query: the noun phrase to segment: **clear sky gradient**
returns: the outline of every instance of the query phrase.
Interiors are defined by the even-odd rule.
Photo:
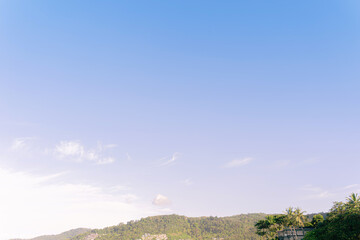
[[[0,239],[56,233],[77,227],[99,228],[151,215],[176,213],[191,216],[222,216],[253,212],[280,213],[289,206],[298,206],[308,212],[328,211],[334,201],[341,201],[351,192],[360,192],[360,140],[360,66],[360,2],[356,0],[245,1],[91,1],[0,0]]]

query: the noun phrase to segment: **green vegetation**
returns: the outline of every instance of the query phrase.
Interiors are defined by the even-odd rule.
[[[323,215],[319,214],[315,215],[314,215],[311,222],[311,226],[316,227],[321,223],[325,220],[324,219]]]
[[[268,215],[270,216],[266,216],[266,218],[259,221],[255,224],[256,230],[257,228],[256,233],[260,236],[266,239],[275,239],[277,236],[277,231],[278,231],[282,230],[286,220],[284,215]]]
[[[303,227],[312,227],[314,223],[321,220],[319,219],[324,217],[320,214],[314,215],[313,221],[309,222],[308,217],[304,214],[305,212],[298,208],[289,207],[284,214],[276,215],[272,215],[266,216],[266,218],[259,221],[255,224],[256,229],[256,233],[264,239],[272,240],[278,238],[277,232],[286,228],[290,229],[295,231],[296,228]]]
[[[327,218],[322,222],[317,223],[315,230],[311,231],[305,236],[305,240],[360,240],[360,197],[354,193],[347,198],[346,202],[335,202],[329,213]]]
[[[264,239],[271,240],[278,239],[277,232],[284,229],[288,229],[294,232],[296,228],[309,227],[313,227],[314,229],[306,234],[304,240],[360,240],[360,196],[354,193],[347,198],[346,202],[335,202],[333,206],[328,214],[318,214],[305,216],[303,211],[298,208],[291,208],[286,209],[285,214],[277,215],[269,215],[255,223],[256,233]],[[313,218],[309,222],[309,216]],[[327,218],[324,220],[324,215]]]
[[[169,240],[189,239],[208,240],[216,238],[223,238],[227,240],[256,240],[261,238],[255,234],[254,224],[258,221],[266,216],[265,214],[243,214],[230,217],[206,217],[192,218],[176,215],[171,215],[150,217],[144,218],[138,221],[131,221],[126,224],[120,224],[116,226],[106,228],[98,230],[92,230],[92,233],[98,233],[96,240],[129,240],[140,239],[145,233],[156,234],[166,234]],[[76,240],[81,240],[86,238],[90,234],[83,234],[72,239]]]

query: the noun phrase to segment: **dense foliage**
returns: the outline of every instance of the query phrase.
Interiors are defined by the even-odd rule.
[[[230,217],[206,217],[192,218],[176,215],[171,215],[150,217],[144,218],[138,221],[131,221],[126,224],[120,224],[116,226],[106,228],[98,230],[93,230],[92,233],[97,233],[98,235],[97,240],[129,240],[140,239],[145,233],[156,234],[166,234],[170,240],[188,239],[199,240],[204,240],[218,238],[223,238],[227,240],[256,240],[261,238],[255,234],[254,224],[258,221],[266,216],[265,214],[244,214]],[[83,234],[74,238],[74,240],[80,240],[85,239],[88,234]]]
[[[272,240],[278,238],[278,232],[286,228],[295,231],[296,228],[303,227],[312,227],[316,225],[324,219],[322,214],[312,215],[312,220],[310,223],[308,216],[304,215],[305,212],[299,208],[295,208],[289,207],[284,214],[276,215],[269,215],[264,219],[259,220],[255,225],[256,229],[257,229],[256,233],[260,236],[266,239]]]
[[[316,228],[305,236],[305,240],[360,240],[360,198],[357,194],[353,194],[349,197],[348,197],[346,202],[335,202],[329,213],[327,218],[323,223],[319,223]]]

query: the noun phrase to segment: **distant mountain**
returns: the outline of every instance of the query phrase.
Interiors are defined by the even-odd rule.
[[[88,233],[79,235],[73,238],[73,240],[125,240],[148,239],[165,239],[163,238],[157,238],[154,236],[162,236],[166,235],[169,240],[191,239],[194,240],[216,239],[237,240],[258,240],[261,238],[256,235],[254,225],[258,220],[265,218],[266,214],[259,213],[261,214],[245,214],[228,217],[197,217],[193,218],[176,215],[169,215],[149,217],[136,221],[131,221],[126,224],[119,224],[119,225],[96,230],[92,230]]]
[[[55,235],[46,235],[37,237],[30,239],[25,239],[28,240],[67,240],[72,238],[78,235],[83,234],[87,232],[91,231],[91,229],[83,228],[76,228],[78,229],[74,229]],[[26,240],[24,239],[12,239],[15,240]]]

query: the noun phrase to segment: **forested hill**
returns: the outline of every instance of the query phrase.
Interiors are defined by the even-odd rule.
[[[261,219],[263,219],[267,214],[259,214],[245,214],[228,217],[199,217],[193,218],[176,215],[169,215],[149,217],[136,221],[131,221],[126,224],[119,224],[119,225],[91,231],[93,237],[96,236],[96,240],[126,240],[141,239],[145,233],[155,235],[162,234],[166,234],[169,240],[191,239],[196,240],[218,239],[223,238],[227,240],[251,240],[260,239],[255,232],[254,224]],[[82,240],[92,238],[89,233],[76,236],[73,240]]]

